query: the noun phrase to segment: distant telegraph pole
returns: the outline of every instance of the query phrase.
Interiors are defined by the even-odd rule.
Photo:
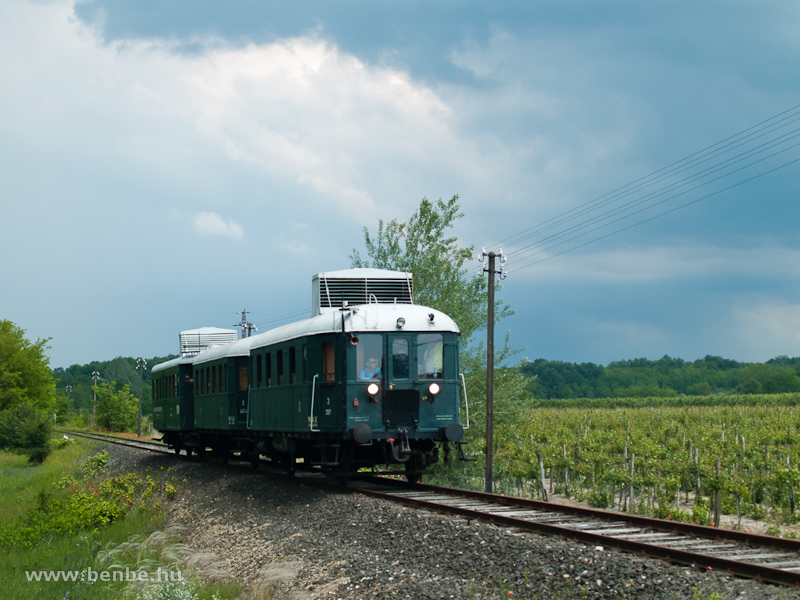
[[[94,426],[96,423],[96,394],[97,382],[100,376],[99,372],[95,371],[92,373],[93,383],[93,416],[92,425]]]
[[[73,389],[71,385],[67,385],[65,388],[68,394],[68,415],[67,424],[69,424],[71,417],[71,393],[72,389]]]
[[[500,249],[497,253],[491,252],[487,253],[484,247],[478,261],[483,262],[488,256],[488,264],[482,271],[488,274],[487,340],[487,380],[486,403],[487,414],[486,421],[486,455],[485,478],[485,490],[488,494],[493,492],[493,398],[494,376],[494,323],[495,317],[494,313],[495,297],[495,275],[499,275],[501,279],[505,279],[507,273],[504,266],[496,270],[496,258],[500,259],[501,263],[505,263],[507,258]]]
[[[258,331],[254,324],[247,321],[247,312],[244,308],[241,312],[237,312],[236,314],[241,314],[242,318],[240,323],[234,324],[234,326],[240,326],[242,330],[242,339],[246,338],[251,336],[253,331]]]
[[[142,404],[142,390],[143,372],[146,366],[146,360],[139,358],[137,361],[137,368],[140,373],[139,400],[138,407],[138,417],[137,436],[141,437]]]

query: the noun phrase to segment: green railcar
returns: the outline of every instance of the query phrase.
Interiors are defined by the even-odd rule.
[[[461,442],[464,429],[461,422],[464,394],[459,368],[459,329],[452,319],[440,311],[411,303],[410,274],[367,269],[321,274],[315,277],[313,317],[231,343],[206,348],[191,359],[191,377],[180,375],[192,384],[175,392],[190,394],[174,401],[192,405],[192,422],[164,420],[164,440],[175,448],[203,453],[210,449],[226,457],[233,451],[247,456],[256,464],[262,454],[281,462],[292,472],[299,463],[347,476],[365,467],[401,465],[411,480],[418,480],[425,468],[437,460],[440,447],[447,453]],[[164,367],[165,376],[174,367]]]

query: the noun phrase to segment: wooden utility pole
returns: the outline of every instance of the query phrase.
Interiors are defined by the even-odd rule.
[[[137,436],[141,437],[142,404],[142,390],[143,372],[146,366],[146,360],[139,358],[137,361],[137,368],[140,373],[139,400],[138,407],[138,417]]]
[[[68,413],[67,424],[69,425],[71,418],[71,393],[72,389],[73,389],[71,385],[67,385],[66,388],[65,388],[68,394]]]
[[[95,426],[96,424],[96,392],[98,379],[100,375],[97,371],[92,372],[93,383],[93,414],[92,425]]]
[[[494,376],[494,324],[495,316],[494,312],[495,300],[495,275],[499,274],[502,280],[507,276],[504,267],[500,271],[496,270],[496,259],[500,258],[502,263],[506,261],[501,249],[498,253],[492,252],[486,253],[485,247],[479,260],[483,262],[484,257],[488,257],[488,264],[484,271],[489,274],[488,281],[487,333],[487,374],[486,407],[487,412],[486,423],[486,454],[485,477],[485,490],[488,494],[493,492],[493,398]]]

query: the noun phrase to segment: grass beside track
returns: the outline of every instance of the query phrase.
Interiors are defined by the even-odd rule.
[[[0,597],[7,599],[46,599],[63,598],[88,600],[114,598],[129,598],[139,600],[203,600],[236,598],[241,586],[233,584],[205,588],[194,574],[181,565],[188,551],[180,543],[180,535],[166,528],[163,506],[176,494],[181,482],[176,482],[167,469],[155,472],[131,473],[110,477],[106,471],[104,453],[97,453],[99,442],[79,438],[55,450],[42,466],[30,467],[25,457],[0,451]],[[150,573],[146,583],[142,573]]]

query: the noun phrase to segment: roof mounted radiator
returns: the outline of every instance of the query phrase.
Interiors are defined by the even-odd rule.
[[[339,310],[344,306],[375,303],[386,304],[413,304],[412,273],[366,268],[354,269],[319,273],[312,278],[312,316]]]

